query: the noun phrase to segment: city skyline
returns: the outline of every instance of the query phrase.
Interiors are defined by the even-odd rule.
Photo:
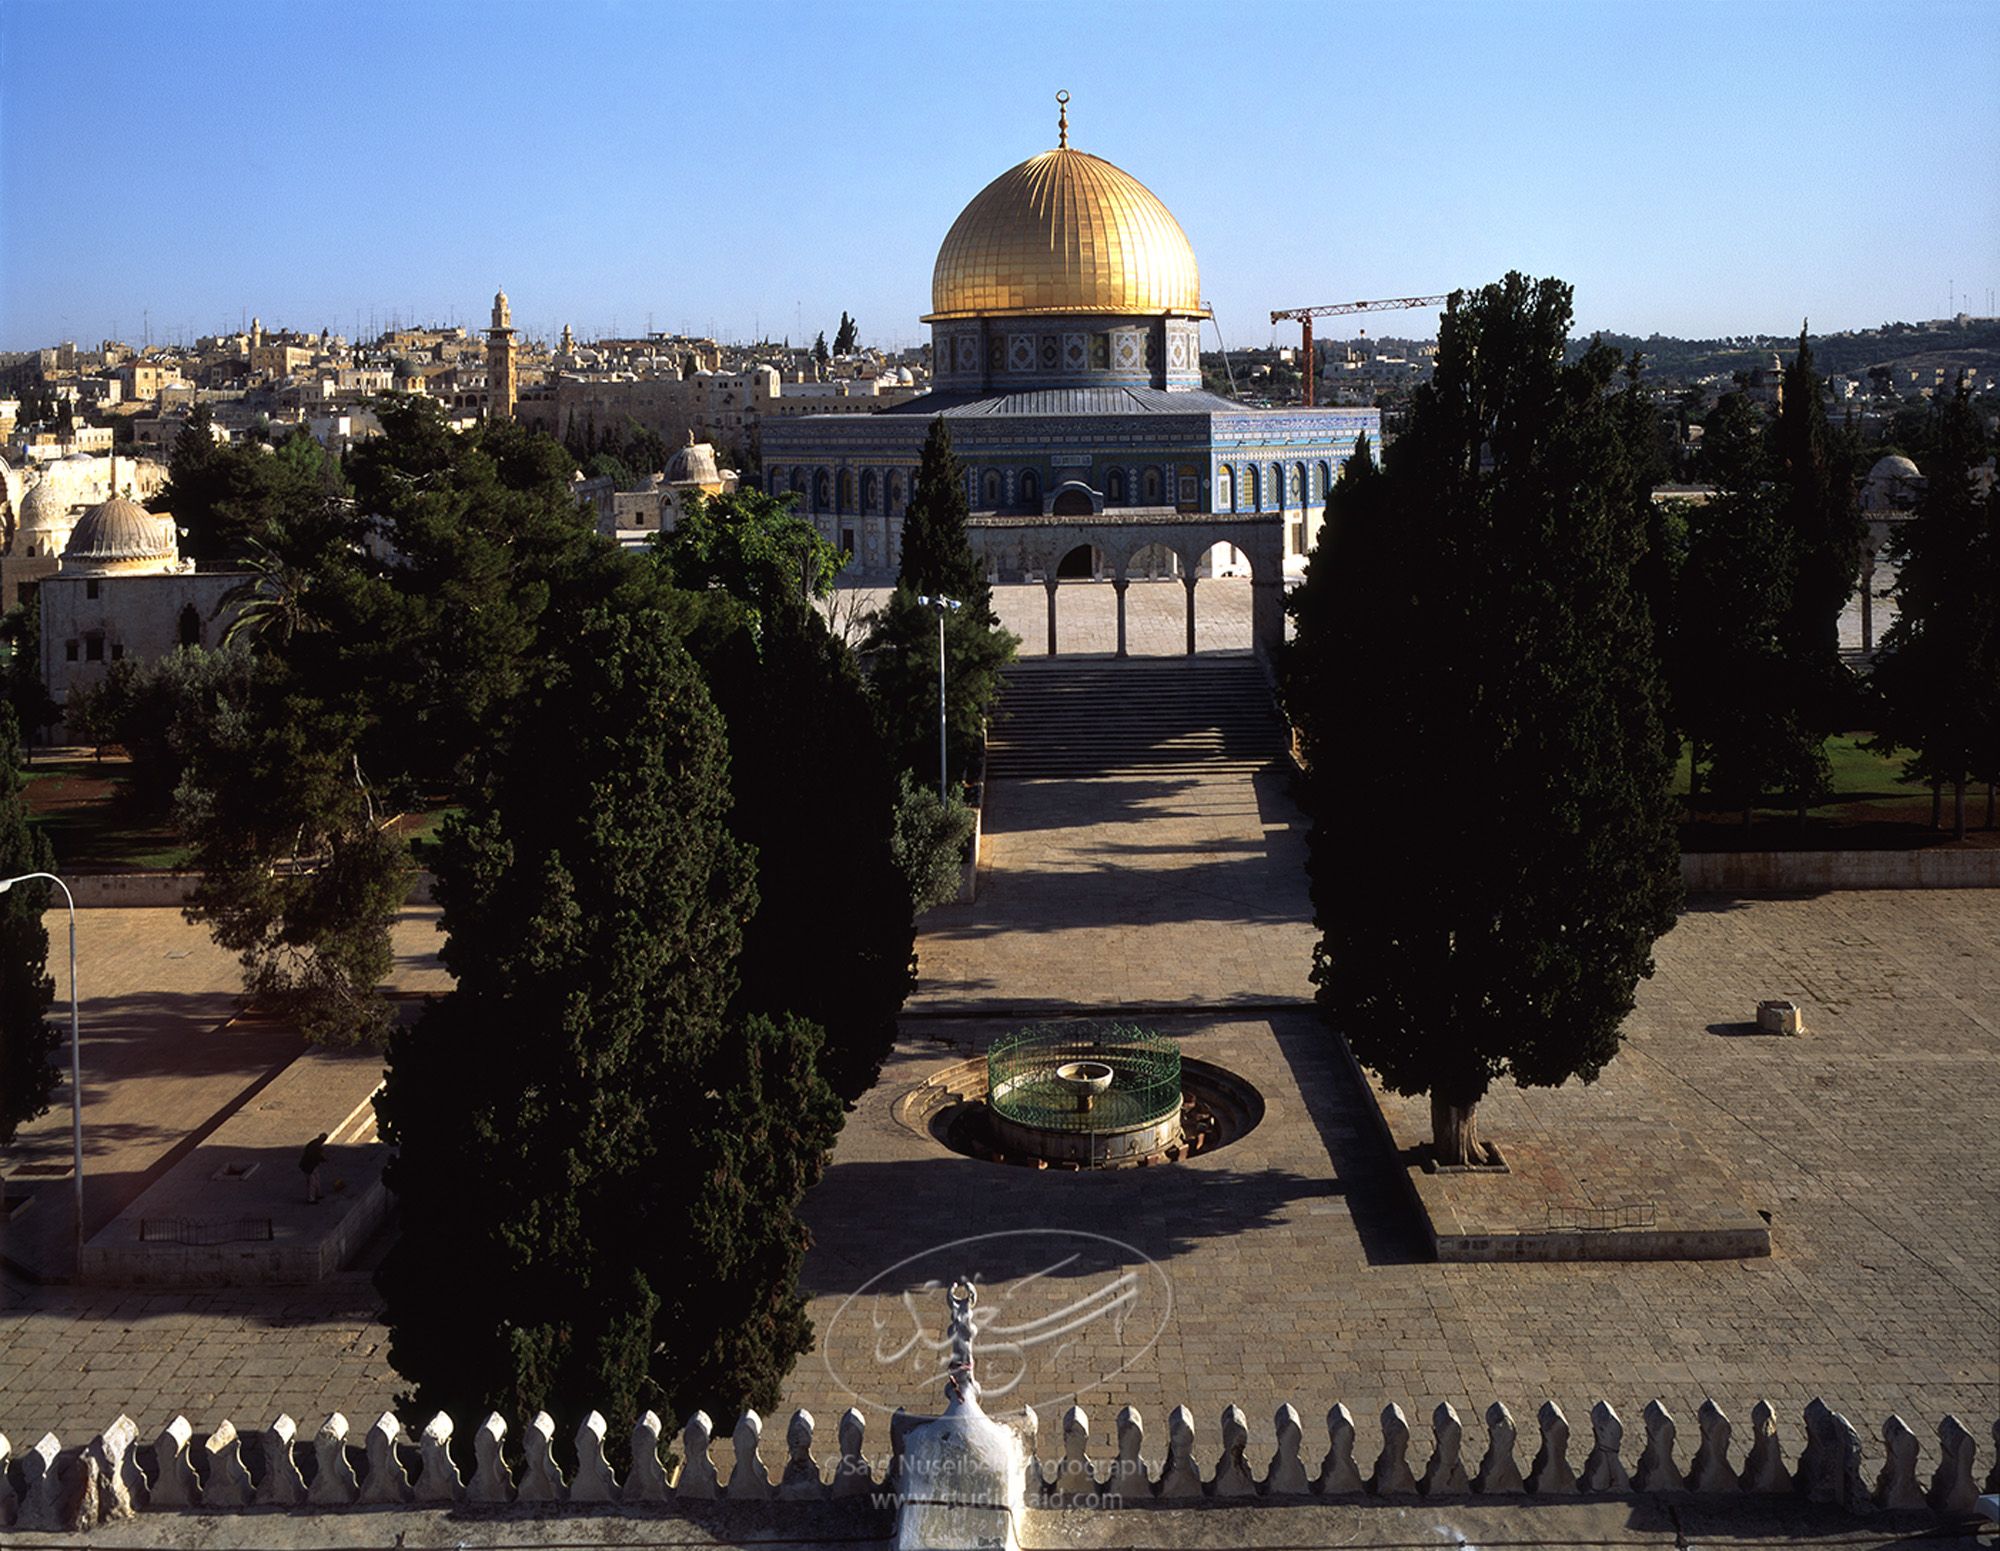
[[[1294,343],[1296,328],[1268,324],[1272,308],[1450,290],[1518,268],[1575,284],[1578,328],[1698,336],[1842,330],[1991,309],[2000,271],[2000,102],[1989,88],[2000,53],[1987,12],[1975,5],[1429,5],[1382,12],[1344,5],[1027,7],[544,5],[359,5],[337,13],[213,3],[163,10],[9,0],[0,19],[0,349],[115,336],[156,342],[263,324],[353,334],[400,320],[482,326],[494,286],[505,284],[528,335],[670,332],[807,342],[850,311],[866,344],[919,344],[936,248],[957,212],[988,180],[1055,142],[1055,90],[1070,91],[1071,143],[1124,167],[1157,194],[1188,231],[1217,320],[1203,344]],[[78,134],[77,83],[116,112],[114,133]],[[1371,333],[1424,336],[1434,312],[1357,318]]]

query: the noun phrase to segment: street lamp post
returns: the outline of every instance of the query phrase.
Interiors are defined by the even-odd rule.
[[[945,640],[945,619],[948,612],[955,611],[963,607],[959,600],[943,596],[919,595],[919,603],[936,610],[938,617],[938,690],[940,757],[940,799],[949,804],[947,773],[947,718]]]
[[[52,882],[63,891],[69,910],[69,976],[71,996],[70,1054],[71,1058],[74,1226],[79,1268],[84,1234],[82,1117],[79,1027],[79,1008],[76,977],[76,921],[73,895],[66,884],[53,873],[36,872],[0,880],[0,894],[4,894],[16,884],[40,879]]]

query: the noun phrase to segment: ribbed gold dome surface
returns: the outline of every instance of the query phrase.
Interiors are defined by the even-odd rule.
[[[1186,235],[1160,200],[1129,174],[1098,157],[1060,147],[1038,155],[996,178],[965,207],[943,240],[934,268],[932,321],[980,315],[1107,314],[1208,316],[1201,303],[1198,267]]]

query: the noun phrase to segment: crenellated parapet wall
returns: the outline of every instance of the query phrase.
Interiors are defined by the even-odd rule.
[[[1935,1464],[1923,1472],[1917,1431],[1893,1414],[1879,1428],[1883,1463],[1865,1476],[1861,1434],[1847,1418],[1816,1399],[1804,1409],[1795,1461],[1772,1406],[1754,1405],[1745,1446],[1739,1448],[1731,1420],[1710,1400],[1697,1412],[1691,1452],[1681,1441],[1679,1423],[1657,1400],[1646,1407],[1635,1448],[1617,1411],[1600,1401],[1589,1412],[1589,1441],[1572,1440],[1570,1420],[1553,1400],[1540,1408],[1532,1453],[1504,1404],[1489,1406],[1476,1459],[1457,1411],[1440,1403],[1421,1444],[1401,1406],[1384,1406],[1369,1440],[1345,1404],[1326,1412],[1326,1445],[1308,1465],[1304,1419],[1289,1403],[1277,1411],[1272,1457],[1252,1459],[1246,1413],[1232,1405],[1220,1417],[1219,1444],[1205,1439],[1185,1406],[1166,1418],[1164,1453],[1148,1453],[1145,1420],[1130,1406],[1118,1412],[1110,1434],[1094,1435],[1088,1413],[1074,1405],[1062,1415],[1060,1457],[1026,1459],[1023,1493],[1029,1512],[1229,1502],[1418,1501],[1698,1496],[1750,1505],[1784,1495],[1861,1514],[1891,1512],[1958,1524],[1979,1513],[1978,1440],[1955,1415],[1938,1423]],[[289,1415],[249,1433],[224,1420],[202,1439],[179,1417],[147,1445],[125,1415],[83,1445],[66,1445],[51,1433],[17,1455],[0,1435],[0,1528],[73,1534],[143,1514],[271,1510],[325,1514],[352,1508],[567,1504],[582,1509],[754,1502],[830,1503],[861,1498],[882,1509],[901,1508],[899,1460],[870,1464],[864,1415],[849,1408],[828,1446],[809,1412],[794,1412],[772,1465],[765,1460],[763,1419],[745,1412],[719,1451],[710,1417],[697,1411],[669,1444],[657,1414],[645,1412],[629,1433],[629,1466],[616,1472],[607,1454],[608,1421],[592,1411],[559,1448],[557,1423],[542,1412],[511,1433],[506,1419],[491,1414],[466,1437],[441,1413],[413,1432],[386,1410],[359,1437],[339,1412],[306,1437]],[[2000,1422],[1982,1490],[2000,1494]],[[1033,1412],[1021,1433],[1035,1437]]]

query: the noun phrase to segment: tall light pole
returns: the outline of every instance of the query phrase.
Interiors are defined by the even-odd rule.
[[[948,613],[962,608],[960,600],[942,596],[919,595],[920,604],[934,609],[938,616],[938,690],[940,753],[940,797],[942,802],[949,804],[947,773],[947,724],[945,637],[945,620]]]
[[[70,1041],[72,1098],[73,1190],[76,1245],[80,1270],[84,1233],[82,1116],[79,1027],[79,1011],[76,976],[76,920],[73,896],[65,883],[53,873],[36,872],[0,880],[0,894],[4,894],[16,884],[39,879],[51,882],[63,890],[69,911],[69,975],[71,998],[71,1022]]]

